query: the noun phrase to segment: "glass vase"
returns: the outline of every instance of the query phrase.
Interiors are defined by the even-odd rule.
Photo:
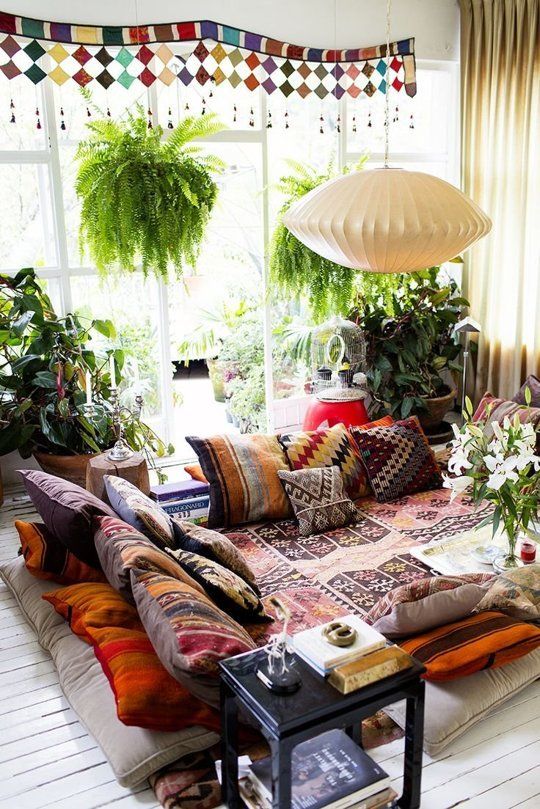
[[[504,573],[521,567],[525,564],[516,553],[516,549],[519,537],[518,531],[514,532],[505,532],[505,537],[508,545],[508,549],[497,556],[493,561],[493,567],[495,572],[500,573]]]

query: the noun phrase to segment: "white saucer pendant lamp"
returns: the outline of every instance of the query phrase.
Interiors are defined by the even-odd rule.
[[[398,273],[411,272],[435,266],[454,258],[491,230],[491,220],[471,199],[449,183],[426,173],[389,167],[389,79],[390,47],[390,0],[387,0],[385,102],[385,147],[384,168],[366,171],[357,171],[327,182],[314,189],[291,206],[283,218],[284,223],[294,236],[316,253],[339,265],[380,273]]]
[[[491,230],[491,221],[475,203],[454,186],[434,176],[420,172],[386,167],[367,171],[358,171],[325,183],[307,194],[288,210],[283,221],[287,228],[304,244],[318,254],[339,265],[382,273],[399,273],[415,271],[440,264],[453,258]]]

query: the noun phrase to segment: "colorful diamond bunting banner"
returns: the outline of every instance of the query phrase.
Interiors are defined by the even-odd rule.
[[[296,94],[304,98],[312,93],[322,99],[330,95],[340,99],[346,93],[356,99],[361,92],[369,95],[385,91],[387,64],[386,45],[348,50],[317,49],[290,44],[210,21],[186,22],[133,27],[95,27],[40,21],[0,12],[0,71],[8,80],[23,75],[36,84],[47,77],[59,85],[71,80],[84,87],[94,81],[106,88],[117,83],[128,89],[135,80],[149,88],[156,80],[170,86],[176,79],[187,86],[193,83],[203,87],[210,82],[216,85],[227,82],[234,87],[243,85],[251,91],[261,88],[268,94],[279,92],[286,97]],[[413,97],[416,92],[414,42],[413,38],[390,43],[388,71],[390,86]]]

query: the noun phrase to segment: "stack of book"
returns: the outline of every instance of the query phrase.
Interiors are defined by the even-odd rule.
[[[341,647],[330,644],[322,633],[324,625],[305,630],[293,636],[292,645],[296,654],[322,676],[328,676],[329,683],[342,693],[346,694],[410,667],[413,659],[394,644],[388,646],[385,637],[356,615],[346,615],[335,620],[353,627],[356,631],[355,642],[349,646]]]
[[[391,805],[397,794],[391,789],[389,775],[341,730],[331,730],[296,746],[292,754],[291,769],[291,782],[292,786],[291,805],[293,809],[353,809],[380,809]],[[271,757],[250,764],[248,775],[239,781],[240,795],[250,809],[269,809],[272,804],[271,781]]]
[[[150,496],[169,514],[198,523],[203,523],[207,521],[209,506],[209,487],[208,483],[192,480],[162,484],[151,487]]]

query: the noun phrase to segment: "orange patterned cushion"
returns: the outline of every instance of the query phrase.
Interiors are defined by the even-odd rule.
[[[65,620],[69,621],[72,631],[87,642],[91,644],[115,695],[118,719],[125,724],[160,731],[174,731],[196,725],[219,731],[219,713],[198,700],[165,670],[156,654],[133,606],[129,605],[109,584],[78,584],[42,595]]]
[[[293,433],[280,436],[280,441],[285,449],[290,466],[294,470],[313,468],[338,467],[341,473],[345,490],[352,499],[367,496],[370,492],[365,472],[355,443],[346,427],[342,424],[337,424],[332,427],[325,429]]]
[[[55,581],[60,584],[71,584],[81,582],[105,582],[106,578],[102,572],[80,560],[72,553],[41,523],[32,523],[16,520],[15,525],[18,532],[21,544],[21,550],[27,570],[36,578]]]
[[[529,653],[540,645],[540,629],[529,624],[515,619],[496,611],[485,611],[478,614],[444,625],[401,642],[400,647],[424,664],[427,670],[425,680],[442,681],[456,679],[489,668],[497,668]]]
[[[287,458],[276,436],[259,434],[245,435],[227,435],[223,434],[204,438],[186,436],[187,441],[197,454],[203,471],[210,486],[210,506],[208,518],[208,528],[224,527],[269,519],[285,519],[292,516],[290,505],[277,474],[278,470],[289,470]]]

